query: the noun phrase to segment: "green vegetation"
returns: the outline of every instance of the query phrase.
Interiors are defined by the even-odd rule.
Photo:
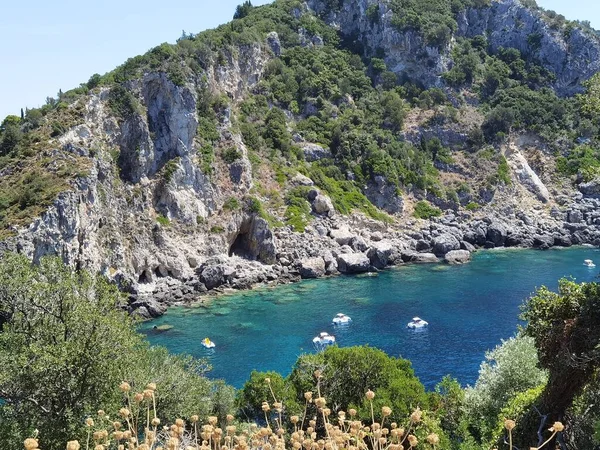
[[[230,197],[224,202],[223,207],[223,209],[227,210],[232,211],[238,210],[240,207],[240,203],[238,199],[234,197]]]
[[[442,215],[442,211],[438,208],[432,205],[428,202],[423,200],[416,203],[414,209],[414,215],[416,218],[429,220],[434,217],[438,217]]]
[[[469,7],[483,7],[489,5],[490,0],[433,0],[425,2],[416,0],[391,0],[391,7],[394,14],[392,21],[396,28],[401,31],[410,30],[415,30],[421,33],[428,45],[439,47],[443,47],[448,44],[453,34],[457,29],[457,23],[455,18],[457,13]]]
[[[588,145],[583,145],[574,148],[574,149],[568,152],[567,156],[561,156],[557,158],[557,168],[558,172],[566,176],[581,175],[584,181],[589,181],[599,174],[600,174],[600,149],[592,147]]]
[[[170,225],[170,221],[169,218],[162,215],[158,215],[156,219],[157,222],[161,225],[165,227],[169,226]]]
[[[301,355],[287,378],[273,372],[254,372],[239,393],[219,381],[210,381],[204,376],[209,367],[201,360],[168,354],[164,348],[149,348],[122,307],[124,299],[115,286],[101,276],[94,276],[84,271],[73,272],[56,258],[43,259],[35,266],[22,256],[7,253],[0,263],[0,398],[0,440],[6,450],[20,450],[36,428],[45,448],[62,448],[69,439],[87,436],[86,421],[95,410],[117,411],[125,405],[135,423],[148,412],[138,415],[138,410],[159,411],[162,423],[173,423],[176,419],[196,423],[196,417],[214,416],[213,423],[233,424],[235,407],[239,419],[271,423],[274,427],[311,427],[320,438],[327,439],[326,418],[348,415],[349,420],[360,420],[364,426],[385,423],[409,423],[405,428],[429,449],[434,441],[437,448],[462,450],[497,447],[504,438],[507,417],[516,420],[519,426],[510,433],[515,445],[536,448],[539,412],[549,415],[549,425],[559,417],[580,432],[587,433],[576,442],[594,445],[594,432],[600,416],[596,373],[600,363],[596,350],[600,336],[599,316],[600,284],[560,280],[558,293],[542,288],[523,305],[524,331],[487,354],[475,386],[464,389],[448,376],[431,392],[426,392],[407,360],[387,356],[384,352],[367,346],[346,348],[330,347],[319,353]],[[121,383],[123,392],[135,389],[125,400],[115,387]],[[101,413],[95,425],[92,431],[105,427]],[[557,437],[552,431],[543,431],[544,439]],[[140,401],[132,402],[135,391],[140,392]],[[104,438],[94,437],[95,444]]]
[[[171,355],[161,348],[149,348],[135,329],[131,318],[121,309],[124,299],[115,286],[102,277],[83,272],[74,273],[57,259],[42,259],[39,266],[34,266],[23,256],[5,254],[0,264],[0,396],[4,402],[0,406],[0,442],[5,450],[21,450],[25,439],[38,429],[46,448],[63,448],[68,439],[85,434],[84,418],[100,407],[116,411],[122,406],[121,398],[114,388],[125,378],[140,390],[150,381],[161,383],[164,389],[158,404],[164,421],[198,413],[207,414],[231,409],[233,398],[232,389],[218,382],[211,382],[203,376],[208,368],[204,362]]]
[[[308,201],[308,194],[312,188],[308,187],[297,187],[288,192],[286,199],[287,206],[285,214],[286,224],[291,226],[293,230],[302,233],[304,232],[306,227],[312,219],[311,212],[311,207]]]

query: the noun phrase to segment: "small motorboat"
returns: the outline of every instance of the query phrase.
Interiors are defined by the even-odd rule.
[[[348,316],[342,313],[338,313],[332,320],[333,325],[347,325],[351,323],[352,319]]]
[[[415,329],[423,328],[428,326],[428,322],[427,322],[423,320],[418,317],[414,317],[411,322],[410,321],[407,325],[408,328]]]
[[[202,344],[205,348],[212,349],[210,348],[215,348],[215,343],[212,341],[207,337],[202,340]]]
[[[319,335],[314,338],[313,339],[313,343],[315,347],[318,351],[322,350],[326,347],[335,343],[335,337],[332,335],[330,335],[326,332],[321,332]]]
[[[593,263],[593,261],[589,259],[585,259],[587,260],[584,260],[584,265],[586,265],[588,267],[593,267],[597,266]]]

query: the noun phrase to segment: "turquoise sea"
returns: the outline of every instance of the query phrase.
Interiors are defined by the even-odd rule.
[[[311,339],[323,330],[335,335],[338,346],[368,345],[382,349],[390,355],[411,359],[416,373],[427,388],[432,389],[447,373],[457,378],[462,384],[473,384],[477,378],[479,366],[486,352],[514,334],[519,324],[519,306],[538,287],[545,285],[556,290],[558,278],[571,277],[579,282],[596,280],[600,269],[600,250],[589,248],[572,248],[545,251],[527,250],[504,250],[482,251],[475,254],[472,262],[464,266],[432,265],[404,266],[384,271],[375,276],[343,276],[239,293],[212,299],[210,304],[192,308],[173,307],[160,319],[144,323],[140,327],[151,343],[166,346],[170,351],[208,358],[213,368],[209,376],[223,379],[238,388],[243,386],[253,368],[260,371],[275,370],[287,376],[300,353],[315,352]],[[351,316],[353,323],[345,328],[334,327],[330,321],[338,311]],[[413,316],[419,316],[430,323],[425,331],[408,330],[406,326]],[[216,343],[216,349],[207,350],[200,343],[206,336]],[[599,268],[589,268],[583,265],[584,259],[594,259]],[[160,332],[153,328],[163,324],[173,325],[171,330]]]

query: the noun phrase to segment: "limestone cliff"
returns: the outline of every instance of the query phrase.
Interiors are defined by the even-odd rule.
[[[428,46],[417,30],[400,31],[392,24],[394,13],[387,2],[373,0],[343,1],[333,10],[323,0],[311,0],[307,3],[268,7],[269,14],[280,14],[295,32],[277,34],[278,22],[268,22],[271,27],[229,46],[193,49],[193,57],[158,69],[151,64],[123,80],[94,87],[62,110],[82,112],[77,121],[48,140],[51,155],[84,159],[88,171],[69,180],[69,187],[29,226],[12,225],[2,248],[24,253],[36,261],[44,255],[59,255],[74,268],[86,268],[106,274],[130,294],[130,309],[145,317],[162,313],[165,304],[197,298],[208,291],[225,287],[246,288],[262,282],[289,282],[300,278],[378,270],[394,264],[435,261],[441,256],[452,262],[468,262],[468,253],[480,247],[600,244],[600,192],[594,179],[581,184],[581,193],[558,174],[551,144],[534,133],[513,129],[505,140],[473,149],[467,142],[473,129],[480,126],[484,117],[476,102],[456,99],[476,95],[465,87],[466,94],[444,87],[455,116],[449,120],[439,108],[402,103],[404,124],[396,129],[384,112],[379,141],[366,144],[364,136],[333,124],[321,137],[314,130],[320,122],[350,115],[352,125],[364,126],[359,95],[334,84],[329,97],[305,95],[301,109],[296,99],[281,101],[287,89],[310,90],[299,74],[294,81],[285,68],[287,52],[328,57],[334,50],[345,56],[347,51],[325,47],[338,36],[317,19],[318,15],[350,40],[362,42],[363,57],[383,54],[388,69],[400,78],[404,75],[427,86],[445,86],[441,75],[453,67],[452,41],[441,47]],[[464,9],[457,16],[456,38],[486,34],[492,52],[510,46],[532,56],[554,75],[552,86],[561,96],[573,95],[600,67],[598,39],[575,27],[568,36],[550,28],[541,13],[522,6],[518,0],[498,0],[485,7]],[[397,158],[420,162],[426,173],[391,179],[389,168]],[[268,115],[276,109],[285,122],[273,138],[271,117],[248,120],[248,109],[261,102]],[[420,220],[412,214],[426,200],[440,208],[440,217]],[[383,90],[374,74],[362,97],[381,95]],[[352,162],[339,150],[345,138],[351,139]],[[288,84],[275,95],[274,73]],[[328,70],[318,62],[310,62],[312,73],[323,74]],[[372,21],[365,12],[374,6],[380,20]],[[251,130],[261,130],[260,152]],[[114,108],[116,98],[127,106],[126,113]],[[397,99],[394,86],[384,101]],[[373,155],[383,158],[381,164],[368,162]],[[371,68],[357,71],[364,79]],[[214,127],[207,134],[207,115]],[[289,135],[285,143],[276,140]]]

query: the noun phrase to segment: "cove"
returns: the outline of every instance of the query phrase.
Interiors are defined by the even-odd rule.
[[[556,290],[560,277],[572,277],[578,282],[597,281],[598,269],[583,266],[584,259],[591,259],[600,265],[600,251],[591,247],[545,250],[498,250],[476,252],[471,263],[461,266],[451,266],[443,264],[403,266],[381,272],[376,276],[343,276],[327,279],[304,281],[296,284],[255,290],[215,298],[207,305],[192,307],[173,307],[159,319],[141,324],[140,329],[152,344],[165,346],[172,352],[207,358],[212,366],[210,378],[221,378],[238,388],[242,387],[253,369],[261,371],[273,370],[287,376],[300,353],[314,352],[311,339],[323,330],[335,334],[339,346],[368,345],[382,349],[391,356],[399,356],[411,360],[416,374],[429,390],[449,373],[463,384],[473,384],[486,351],[512,336],[517,331],[519,307],[527,297],[542,285]],[[340,311],[352,317],[353,321],[349,327],[340,329],[331,325],[331,320]],[[405,327],[414,315],[429,321],[429,327],[424,331],[409,330]],[[200,341],[207,336],[217,344],[215,350],[206,350]],[[172,324],[172,329],[160,332],[152,327]]]

